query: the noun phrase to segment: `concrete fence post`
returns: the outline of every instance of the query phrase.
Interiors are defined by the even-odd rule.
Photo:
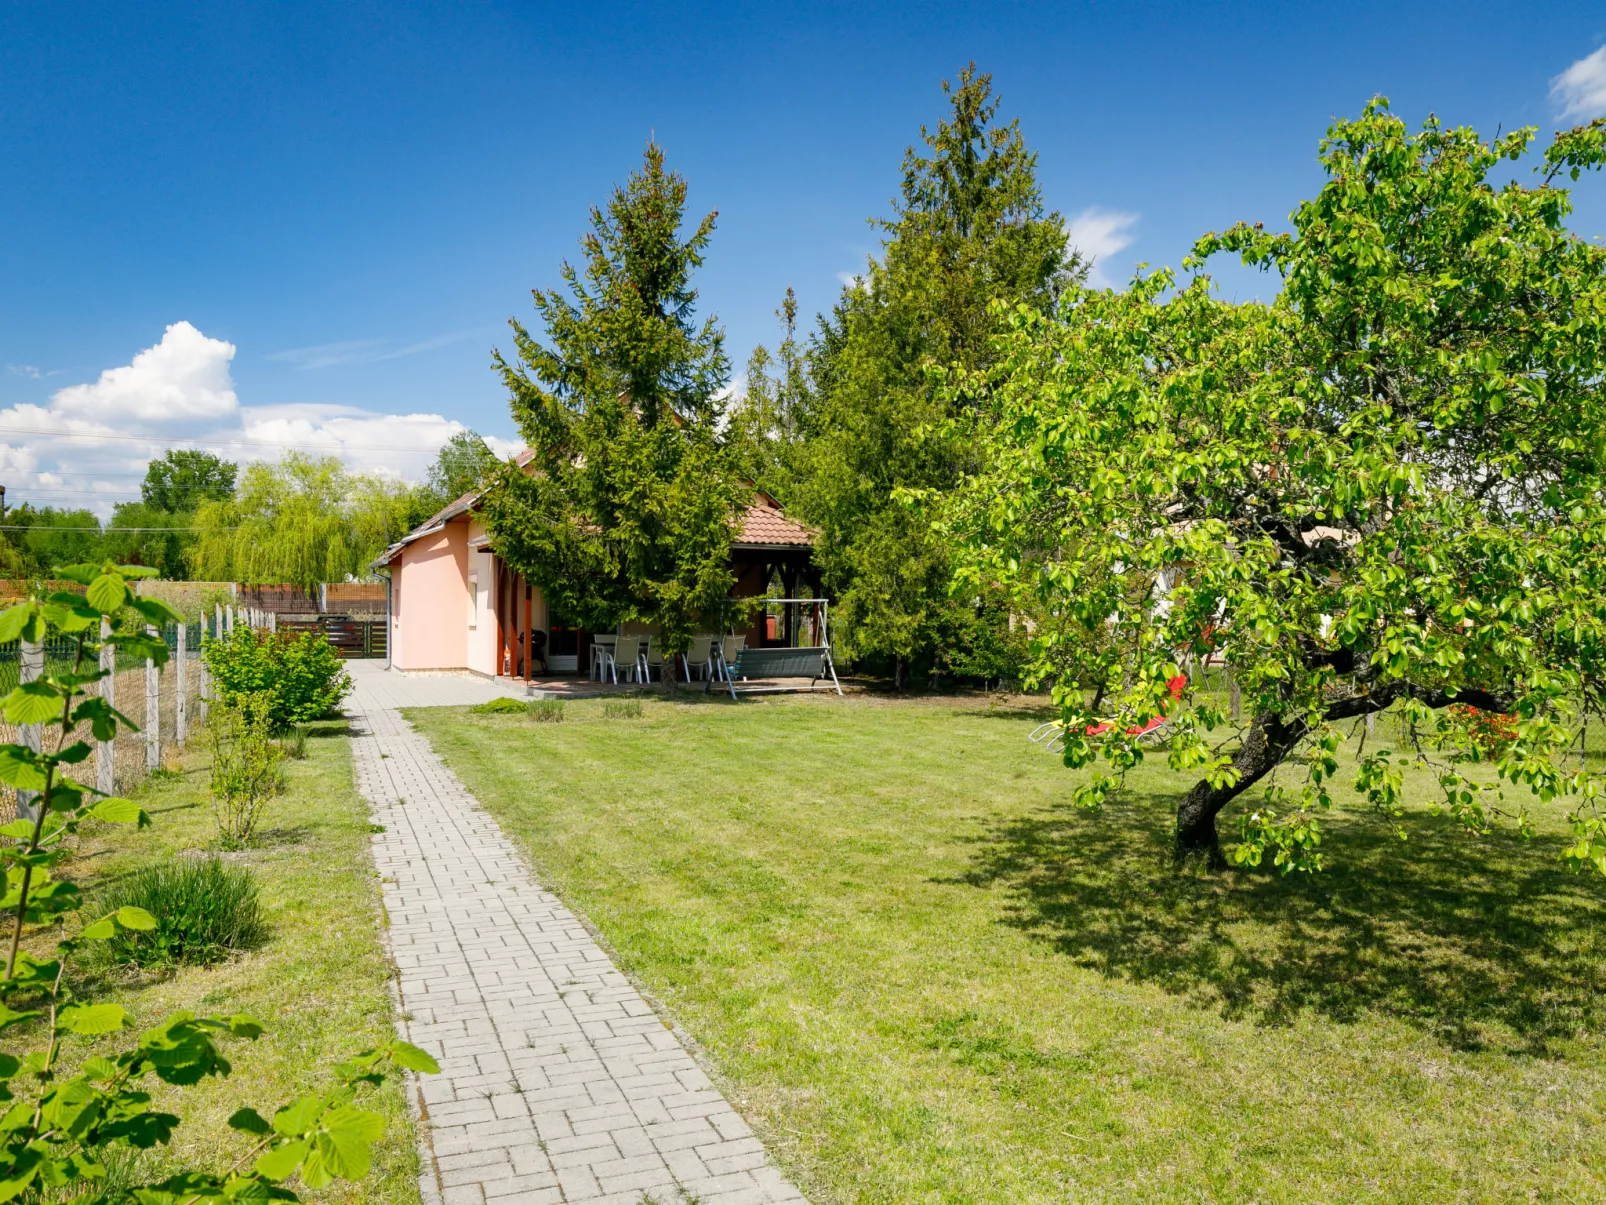
[[[226,609],[227,633],[232,636],[235,626],[235,621],[234,608],[231,603]]]
[[[175,740],[182,747],[187,745],[188,726],[186,690],[187,684],[187,619],[180,621],[177,627],[176,658],[176,675]]]
[[[24,684],[36,681],[42,676],[44,663],[44,648],[42,643],[37,641],[23,641],[20,649],[19,680]],[[32,821],[37,819],[37,792],[18,790],[16,794],[16,810],[18,818]],[[21,727],[21,743],[36,754],[42,750],[42,724],[28,724]]]
[[[109,705],[115,707],[115,689],[116,647],[108,643],[111,630],[109,619],[102,618],[100,632],[102,643],[99,666],[107,675],[100,681],[100,695]],[[115,792],[115,744],[111,741],[97,742],[97,789],[109,796]]]
[[[146,742],[146,771],[153,771],[159,768],[161,751],[159,706],[160,698],[160,670],[153,658],[146,658],[146,693],[144,721]],[[147,625],[147,635],[154,637],[158,635],[158,630],[153,626]]]

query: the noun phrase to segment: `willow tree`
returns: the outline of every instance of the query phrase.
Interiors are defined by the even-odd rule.
[[[1177,806],[1177,848],[1219,857],[1217,815],[1259,786],[1241,810],[1237,860],[1316,869],[1343,723],[1396,707],[1443,791],[1442,807],[1479,832],[1504,815],[1525,832],[1530,802],[1566,798],[1578,838],[1568,857],[1606,870],[1598,778],[1561,758],[1576,732],[1579,700],[1599,688],[1606,651],[1606,249],[1570,233],[1564,177],[1601,163],[1603,122],[1556,137],[1531,183],[1490,178],[1530,150],[1531,129],[1488,140],[1432,121],[1413,133],[1379,101],[1330,129],[1320,151],[1329,182],[1295,212],[1287,235],[1242,225],[1198,243],[1190,267],[1225,251],[1278,273],[1282,287],[1271,305],[1231,305],[1213,297],[1203,275],[1175,291],[1168,272],[1140,279],[1124,292],[1075,292],[1054,319],[1018,310],[993,373],[966,383],[998,407],[985,465],[947,515],[968,546],[972,578],[1001,581],[1049,620],[1033,641],[1036,673],[1055,684],[1071,767],[1101,764],[1077,795],[1097,807],[1146,754],[1134,732],[1165,714],[1169,765],[1200,776]],[[1250,711],[1241,736],[1212,747],[1205,734],[1223,720],[1214,700],[1190,688],[1174,703],[1169,688],[1185,659],[1218,652],[1233,666]],[[1373,741],[1353,783],[1380,810],[1402,815],[1401,762]],[[1492,766],[1472,764],[1490,752],[1451,709],[1455,703],[1515,716],[1515,738]]]
[[[225,580],[253,584],[291,584],[313,593],[320,584],[366,574],[372,557],[406,531],[413,510],[410,490],[402,482],[348,472],[337,458],[288,453],[278,464],[258,463],[246,466],[232,498],[202,503],[194,518],[196,541],[190,558],[197,579]]]
[[[565,619],[599,631],[634,618],[659,625],[666,653],[684,650],[693,632],[723,606],[731,584],[729,553],[740,488],[715,432],[730,368],[716,319],[697,320],[693,272],[701,263],[717,217],[712,212],[684,233],[687,182],[665,167],[662,148],[649,143],[642,168],[592,216],[592,229],[582,240],[584,271],[565,262],[560,270],[564,288],[533,292],[545,329],[545,342],[510,320],[517,354],[511,362],[497,352],[494,362],[509,391],[512,414],[532,454],[526,472],[509,465],[486,497],[483,513],[499,555],[520,571]]]

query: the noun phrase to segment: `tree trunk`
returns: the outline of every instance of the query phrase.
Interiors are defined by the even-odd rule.
[[[1215,788],[1206,779],[1196,783],[1178,806],[1176,834],[1176,855],[1179,861],[1203,854],[1214,868],[1225,865],[1216,828],[1216,816],[1231,802],[1278,765],[1305,733],[1303,721],[1290,725],[1282,724],[1272,711],[1257,714],[1232,762],[1241,775],[1235,785]]]

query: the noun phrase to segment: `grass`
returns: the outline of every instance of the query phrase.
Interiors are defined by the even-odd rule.
[[[571,701],[564,724],[546,726],[443,708],[408,713],[559,893],[598,927],[621,961],[697,1041],[726,1090],[817,1205],[852,1202],[1256,1201],[1579,1202],[1606,1199],[1606,1072],[1601,1036],[1606,885],[1560,868],[1560,826],[1542,818],[1536,839],[1467,838],[1445,821],[1412,814],[1406,844],[1359,806],[1333,816],[1326,875],[1289,881],[1266,872],[1174,873],[1168,860],[1172,809],[1185,781],[1152,764],[1134,776],[1132,793],[1094,817],[1069,803],[1077,777],[1025,740],[1037,715],[975,702],[800,698],[647,703],[638,721],[605,721],[601,704]]]
[[[226,864],[254,869],[268,936],[260,948],[211,967],[184,967],[162,974],[117,971],[79,988],[129,1008],[135,1027],[150,1026],[180,1008],[200,1013],[248,1013],[264,1023],[267,1033],[257,1041],[227,1043],[233,1075],[178,1092],[151,1080],[157,1104],[183,1116],[170,1151],[158,1149],[139,1170],[156,1176],[181,1166],[224,1167],[243,1149],[242,1136],[228,1130],[226,1118],[247,1103],[266,1114],[300,1093],[332,1085],[325,1067],[392,1034],[393,1014],[386,983],[388,968],[380,945],[378,885],[368,856],[369,826],[365,803],[356,795],[343,723],[310,725],[306,759],[286,764],[288,793],[270,803],[265,828],[249,851],[221,854]],[[181,772],[152,780],[138,795],[154,822],[144,833],[101,825],[64,870],[90,894],[115,891],[146,866],[216,852],[218,835],[206,800],[206,760],[198,754],[181,759]],[[375,1168],[363,1182],[304,1195],[308,1200],[413,1205],[419,1200],[414,1138],[400,1085],[390,1084],[366,1100],[386,1117],[386,1133],[376,1149]],[[7,1032],[7,1050],[32,1048],[37,1032]],[[81,1043],[67,1052],[72,1062],[90,1049]],[[39,934],[35,944],[49,949],[49,934]],[[94,1049],[120,1048],[113,1037]]]

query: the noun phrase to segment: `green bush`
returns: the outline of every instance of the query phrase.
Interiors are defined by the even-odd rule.
[[[249,845],[269,801],[284,790],[283,750],[272,741],[269,718],[271,698],[266,693],[239,697],[238,706],[220,703],[212,710],[207,727],[212,760],[209,790],[222,845],[229,850]]]
[[[268,937],[254,877],[247,868],[229,866],[215,857],[154,864],[104,889],[96,903],[103,913],[126,907],[141,908],[156,918],[156,928],[149,931],[119,931],[104,947],[111,961],[146,968],[170,967],[179,964],[208,965],[225,959],[232,951],[256,948]]]
[[[202,651],[213,683],[213,696],[224,703],[235,705],[246,695],[266,695],[270,700],[268,718],[276,729],[326,717],[333,712],[353,686],[336,651],[320,633],[273,633],[241,626],[220,639],[207,639]]]
[[[510,697],[498,697],[481,704],[475,705],[470,709],[472,713],[493,715],[508,714],[525,714],[528,706],[523,701]]]

